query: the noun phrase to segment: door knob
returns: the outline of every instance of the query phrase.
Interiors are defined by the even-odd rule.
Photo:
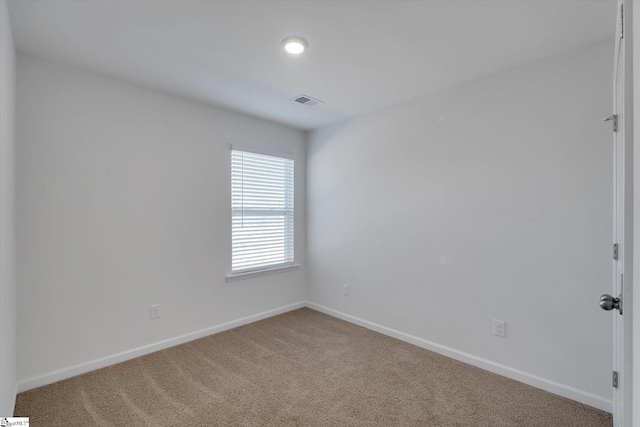
[[[607,294],[603,294],[600,299],[600,307],[605,310],[610,311],[608,310],[616,309],[620,311],[620,314],[622,314],[622,305],[621,298],[616,298],[611,296]]]

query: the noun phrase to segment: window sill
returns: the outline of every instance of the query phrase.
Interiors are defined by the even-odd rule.
[[[262,276],[276,274],[300,269],[300,264],[295,264],[287,266],[254,271],[242,273],[232,274],[226,276],[226,282],[229,283],[253,278]]]

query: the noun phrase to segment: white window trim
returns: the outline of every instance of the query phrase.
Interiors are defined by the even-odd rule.
[[[290,271],[298,270],[300,268],[300,264],[292,264],[294,265],[281,266],[272,268],[268,268],[247,272],[232,274],[227,275],[225,279],[227,283],[235,282],[237,281],[249,279],[262,276],[282,273]]]
[[[278,157],[294,160],[296,160],[296,154],[291,152],[274,150],[267,150],[257,149],[249,147],[236,145],[231,145],[231,150],[243,151],[252,153]]]
[[[225,281],[228,283],[249,279],[262,276],[282,273],[297,270],[301,267],[296,262],[295,248],[294,250],[293,257],[293,262],[271,266],[267,266],[254,270],[242,271],[235,273],[231,272],[225,276]],[[284,158],[296,162],[296,153],[289,152],[285,151],[256,149],[249,147],[230,144],[231,151],[235,150],[264,155]],[[294,220],[294,228],[293,232],[295,236],[296,225],[297,221]],[[295,206],[294,208],[294,216],[295,214]],[[295,186],[293,190],[295,192]]]

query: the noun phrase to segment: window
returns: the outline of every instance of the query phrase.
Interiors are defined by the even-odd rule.
[[[291,159],[232,149],[232,274],[243,273],[294,265],[294,163]]]

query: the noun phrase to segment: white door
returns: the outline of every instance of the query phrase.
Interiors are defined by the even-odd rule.
[[[612,295],[604,294],[600,301],[601,308],[612,311],[614,317],[613,336],[613,415],[614,427],[626,427],[624,407],[625,399],[625,321],[629,316],[624,315],[624,299],[625,247],[625,209],[630,207],[625,202],[626,173],[625,162],[630,156],[625,155],[624,109],[625,57],[625,41],[623,35],[623,0],[619,0],[618,5],[618,12],[616,28],[616,43],[614,60],[613,87],[613,100],[614,114],[606,120],[612,121],[613,141],[613,241],[614,245],[613,264],[613,290]]]

